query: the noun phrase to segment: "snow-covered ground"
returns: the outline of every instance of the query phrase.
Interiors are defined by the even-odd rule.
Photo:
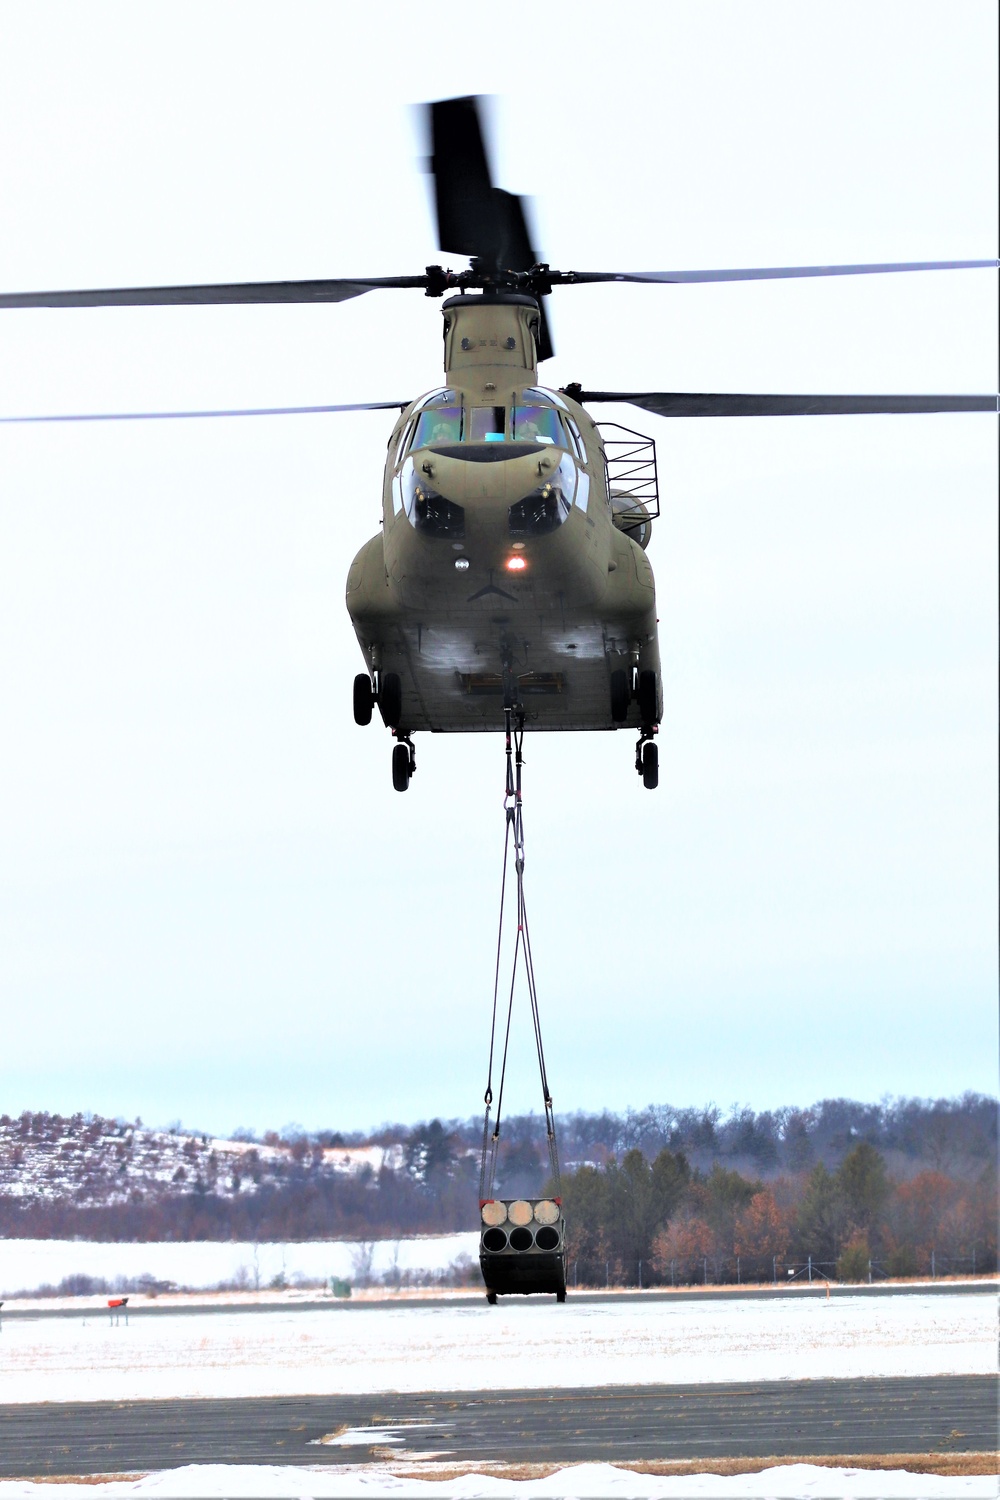
[[[356,1280],[370,1255],[370,1274],[379,1277],[395,1271],[412,1275],[445,1271],[462,1256],[477,1262],[479,1242],[478,1231],[376,1242],[320,1241],[298,1243],[206,1242],[116,1243],[65,1240],[0,1239],[0,1297],[48,1285],[57,1286],[67,1277],[80,1274],[106,1279],[136,1281],[145,1276],[191,1289],[213,1288],[222,1283],[241,1282],[250,1287],[268,1287],[278,1276],[293,1284],[298,1279],[314,1281],[336,1277]]]
[[[359,1495],[412,1498],[416,1494],[429,1500],[583,1500],[783,1500],[993,1500],[998,1490],[993,1476],[943,1477],[894,1471],[870,1471],[799,1464],[769,1468],[759,1473],[727,1477],[705,1474],[666,1477],[641,1475],[605,1464],[584,1464],[557,1471],[542,1479],[516,1481],[474,1474],[443,1481],[402,1479],[385,1472],[334,1473],[279,1466],[190,1466],[128,1482],[59,1484],[59,1500],[111,1500],[136,1495],[162,1500],[192,1500],[210,1497],[315,1497],[320,1500],[356,1500]],[[0,1481],[0,1500],[42,1500],[51,1487],[24,1481]]]
[[[139,1314],[112,1328],[106,1309],[52,1319],[4,1319],[0,1402],[16,1402],[524,1388],[992,1372],[996,1367],[997,1301],[990,1292],[979,1295],[905,1295],[877,1297],[672,1300],[530,1302],[526,1299],[444,1305],[332,1305],[328,1309]]]

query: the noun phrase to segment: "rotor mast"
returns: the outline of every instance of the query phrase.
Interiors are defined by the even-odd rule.
[[[488,291],[476,296],[457,295],[444,302],[444,368],[448,382],[463,387],[481,385],[486,389],[499,383],[529,385],[537,382],[539,307],[535,298],[524,294],[504,291]]]

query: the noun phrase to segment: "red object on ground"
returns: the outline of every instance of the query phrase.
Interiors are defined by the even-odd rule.
[[[120,1298],[116,1298],[108,1299],[108,1304],[109,1308],[118,1308],[126,1306],[128,1301],[128,1297],[122,1297]]]

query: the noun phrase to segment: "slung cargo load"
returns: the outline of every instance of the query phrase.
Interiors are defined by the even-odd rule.
[[[481,1203],[480,1263],[489,1301],[494,1304],[498,1295],[544,1293],[554,1293],[560,1303],[566,1298],[565,1257],[565,1226],[559,1198],[536,1199],[488,1199]]]

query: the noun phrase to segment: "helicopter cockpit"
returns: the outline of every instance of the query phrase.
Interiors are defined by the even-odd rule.
[[[586,454],[579,430],[558,394],[528,386],[511,405],[485,405],[465,406],[457,392],[448,388],[429,393],[413,416],[400,446],[400,456],[424,447],[465,443],[529,442],[557,446],[570,452],[582,466],[586,464]]]
[[[556,393],[528,386],[508,405],[467,405],[457,391],[447,388],[428,393],[412,416],[399,444],[396,474],[392,484],[394,512],[404,511],[414,528],[426,535],[455,540],[464,537],[465,510],[436,492],[414,456],[418,450],[431,449],[445,457],[473,462],[520,457],[546,446],[562,451],[557,466],[542,484],[509,507],[508,520],[511,537],[544,536],[565,522],[574,505],[586,512],[590,488],[586,452],[580,432],[566,405]]]

